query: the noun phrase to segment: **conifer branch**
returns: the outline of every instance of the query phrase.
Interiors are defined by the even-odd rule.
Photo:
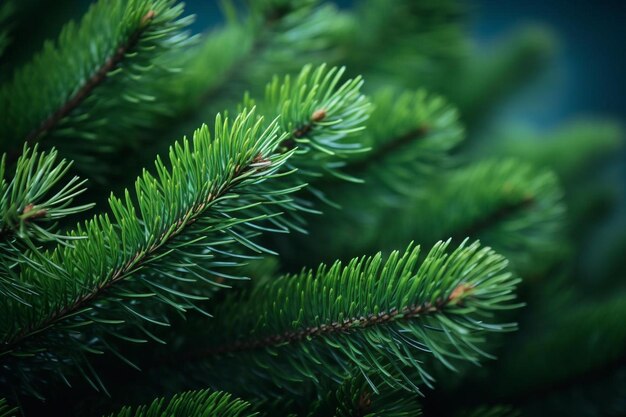
[[[384,262],[380,254],[372,258],[353,259],[345,268],[339,262],[327,269],[324,265],[315,273],[306,271],[297,276],[288,276],[263,284],[235,298],[228,298],[215,312],[222,320],[210,323],[208,328],[190,342],[190,346],[205,345],[200,352],[187,350],[181,357],[190,358],[189,367],[202,369],[203,380],[212,382],[215,375],[220,375],[220,383],[240,392],[250,390],[259,395],[267,395],[256,382],[245,383],[225,380],[220,370],[226,367],[240,379],[244,368],[255,367],[258,378],[284,389],[301,390],[291,382],[297,380],[310,380],[318,382],[323,378],[342,380],[358,372],[375,373],[382,376],[382,382],[392,387],[418,391],[420,385],[433,383],[424,363],[426,351],[452,369],[454,360],[465,360],[475,363],[485,354],[479,347],[488,332],[512,330],[515,326],[496,324],[483,320],[496,310],[514,308],[512,292],[517,280],[504,270],[506,261],[487,248],[479,248],[478,244],[461,247],[452,252],[447,252],[448,243],[438,243],[420,264],[418,248],[410,247],[404,254],[394,253]]]
[[[136,408],[126,407],[117,413],[110,414],[109,417],[224,417],[251,417],[258,416],[258,413],[253,412],[250,404],[242,400],[232,397],[230,394],[221,392],[211,392],[207,390],[191,391],[175,395],[168,401],[162,398],[154,400],[150,405],[137,407]]]
[[[281,169],[291,154],[274,153],[281,141],[276,122],[261,130],[263,119],[255,119],[254,112],[245,111],[231,124],[217,116],[215,138],[212,142],[206,127],[195,133],[193,150],[186,140],[170,150],[171,170],[158,159],[156,164],[157,178],[145,172],[136,182],[137,203],[133,203],[127,190],[124,201],[111,196],[110,203],[115,223],[106,216],[98,216],[69,235],[82,238],[69,247],[61,247],[46,255],[50,262],[22,271],[20,279],[39,289],[41,295],[26,297],[30,307],[12,302],[1,305],[2,313],[15,318],[15,322],[2,323],[0,352],[8,366],[20,368],[10,357],[33,355],[28,361],[43,361],[44,369],[49,356],[68,355],[57,366],[69,363],[80,366],[81,361],[71,353],[82,350],[98,351],[105,335],[120,336],[119,330],[133,324],[141,330],[144,322],[167,325],[167,320],[155,306],[168,304],[181,312],[194,307],[198,301],[205,300],[213,283],[201,276],[213,272],[219,276],[229,276],[216,271],[221,266],[235,265],[236,255],[227,253],[239,243],[257,252],[265,250],[250,241],[258,232],[252,225],[275,216],[256,209],[264,204],[289,208],[290,200],[284,196],[300,188],[260,187],[265,180],[290,173]],[[69,339],[62,337],[76,326],[90,324],[97,337]],[[190,275],[184,280],[177,278],[183,273]],[[185,184],[185,192],[181,194],[180,184]],[[83,328],[83,334],[89,333],[89,329]],[[112,315],[123,318],[111,320]]]
[[[406,306],[400,309],[394,308],[387,312],[383,311],[365,316],[348,318],[340,322],[335,322],[288,331],[281,334],[270,335],[260,339],[238,340],[229,345],[218,346],[190,355],[191,360],[261,349],[306,341],[316,337],[327,337],[334,333],[348,334],[352,332],[376,326],[383,326],[391,322],[399,320],[407,320],[440,313],[450,304],[457,304],[461,298],[473,290],[466,283],[460,283],[445,300],[440,298],[433,303],[428,302],[418,305]]]
[[[41,52],[30,62],[17,69],[10,80],[0,88],[0,138],[8,145],[10,161],[17,159],[17,141],[35,142],[54,133],[51,144],[60,146],[66,155],[71,154],[80,167],[93,171],[97,167],[87,161],[96,151],[109,151],[123,145],[128,146],[128,134],[149,124],[156,115],[163,113],[162,103],[156,103],[155,96],[158,91],[157,81],[161,84],[174,69],[169,52],[188,43],[187,38],[183,31],[190,19],[179,18],[182,13],[182,5],[175,5],[175,0],[99,0],[86,13],[79,24],[70,23],[63,28],[56,42],[46,42]]]
[[[465,229],[454,233],[453,240],[462,240],[468,237],[478,237],[485,232],[493,229],[502,223],[508,220],[518,218],[523,215],[524,210],[532,210],[535,203],[535,198],[531,196],[526,196],[517,201],[503,204],[494,211],[485,214],[485,216],[477,219]]]
[[[378,192],[386,194],[390,192],[405,194],[413,194],[416,184],[424,183],[435,173],[440,173],[448,161],[448,154],[463,138],[463,129],[460,124],[456,110],[450,106],[439,96],[429,94],[423,90],[398,94],[388,88],[375,94],[372,99],[374,109],[360,138],[363,148],[369,152],[354,155],[345,160],[343,170],[347,176],[360,179]],[[357,188],[352,193],[344,187],[338,187],[330,181],[322,181],[313,185],[328,194],[347,210],[353,197],[349,197],[344,200],[343,195],[362,191]]]
[[[49,152],[39,152],[36,145],[32,150],[25,144],[22,156],[18,159],[12,179],[7,178],[5,154],[0,162],[0,295],[9,297],[24,303],[24,295],[37,293],[30,284],[19,279],[19,271],[26,265],[35,266],[43,259],[38,252],[40,247],[58,244],[68,244],[70,238],[57,231],[57,221],[91,208],[92,204],[72,205],[73,199],[84,191],[85,181],[73,176],[60,186],[72,164],[64,160],[57,161],[57,151],[53,149]]]
[[[408,395],[404,392],[399,392],[380,384],[377,375],[360,375],[353,378],[347,379],[337,386],[330,389],[325,393],[318,396],[310,405],[306,417],[326,417],[330,416],[339,417],[369,417],[374,416],[399,417],[418,416],[422,414],[420,405],[415,396]],[[374,389],[370,384],[370,380],[380,388]]]
[[[50,130],[54,128],[60,121],[68,115],[86,99],[92,92],[96,88],[106,79],[108,73],[116,69],[128,53],[135,48],[142,34],[150,24],[155,15],[155,10],[149,10],[141,19],[138,28],[122,43],[117,47],[114,54],[108,57],[96,71],[87,79],[83,83],[72,97],[71,97],[46,119],[36,128],[26,135],[25,142],[30,143],[38,140]]]

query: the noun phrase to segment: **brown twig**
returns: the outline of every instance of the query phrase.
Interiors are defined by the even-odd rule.
[[[135,46],[139,40],[141,35],[155,16],[155,12],[151,9],[143,17],[141,21],[140,26],[130,37],[127,42],[119,46],[113,55],[108,58],[104,63],[82,86],[76,93],[37,127],[27,134],[25,141],[29,144],[40,139],[56,126],[60,121],[68,115],[84,101],[93,91],[97,87],[106,79],[108,73],[113,70],[120,64],[127,52]]]
[[[387,312],[346,319],[341,322],[334,322],[317,326],[312,326],[255,339],[245,340],[239,340],[232,343],[203,350],[199,352],[190,354],[188,358],[203,358],[209,356],[218,356],[231,353],[243,352],[299,342],[305,339],[338,333],[349,333],[353,331],[387,323],[397,320],[404,320],[435,313],[442,311],[446,306],[460,304],[465,297],[471,293],[473,287],[466,283],[460,283],[451,293],[449,297],[444,299],[438,299],[435,303],[427,302],[422,304],[405,307],[400,310],[393,308]]]

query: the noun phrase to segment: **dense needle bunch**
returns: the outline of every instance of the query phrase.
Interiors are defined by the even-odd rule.
[[[66,24],[52,40],[19,37],[39,13],[64,12],[55,6],[28,7],[10,0],[0,5],[0,216],[0,417],[47,415],[131,417],[241,417],[281,415],[315,417],[518,416],[520,412],[550,409],[586,378],[613,387],[605,393],[619,392],[626,348],[623,289],[604,295],[623,274],[624,233],[587,263],[581,238],[599,222],[598,210],[611,200],[586,178],[589,167],[622,144],[620,127],[609,121],[578,122],[544,135],[508,129],[501,140],[486,141],[477,133],[505,92],[510,92],[549,56],[554,45],[546,31],[528,30],[511,37],[494,59],[477,59],[464,37],[465,8],[455,0],[366,0],[347,10],[321,0],[222,1],[223,21],[206,33],[192,34],[194,20],[176,0],[97,0],[80,19]],[[579,270],[599,276],[589,301]],[[592,390],[581,395],[581,402],[599,394]],[[63,17],[40,19],[45,27]],[[568,363],[554,370],[564,356]]]

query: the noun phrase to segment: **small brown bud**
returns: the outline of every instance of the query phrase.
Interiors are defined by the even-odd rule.
[[[47,214],[47,210],[43,209],[36,210],[34,213],[33,210],[35,210],[35,205],[31,203],[28,203],[24,208],[22,212],[22,217],[25,221],[31,219],[35,219],[45,217]]]
[[[148,24],[155,16],[156,14],[154,10],[150,10],[142,17],[141,21],[141,25],[144,26]]]
[[[314,122],[318,122],[323,120],[326,116],[326,110],[324,109],[318,109],[314,111],[311,117],[311,120]]]
[[[474,288],[471,284],[465,283],[460,283],[455,288],[450,295],[448,299],[451,302],[457,302],[468,294],[471,293]]]

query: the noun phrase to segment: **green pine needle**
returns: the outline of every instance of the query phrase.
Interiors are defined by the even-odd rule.
[[[149,406],[141,406],[136,408],[126,407],[117,413],[110,414],[109,417],[250,417],[257,416],[259,413],[252,412],[250,404],[239,399],[233,398],[229,393],[215,392],[211,392],[207,390],[200,391],[191,391],[176,395],[168,401],[162,398],[154,400]]]
[[[127,190],[123,198],[110,197],[111,215],[100,215],[78,227],[70,236],[78,239],[70,246],[64,246],[45,254],[45,261],[21,272],[20,279],[36,290],[37,294],[23,296],[28,304],[10,301],[0,305],[0,315],[14,319],[0,323],[2,361],[21,382],[21,387],[27,391],[35,391],[28,383],[41,368],[60,372],[68,365],[76,366],[96,388],[101,385],[83,359],[84,354],[115,350],[103,337],[133,341],[158,340],[145,326],[169,326],[162,307],[168,306],[180,312],[196,308],[225,278],[235,278],[221,270],[239,264],[237,250],[244,248],[258,254],[266,251],[251,240],[264,228],[262,224],[271,218],[278,231],[288,230],[276,216],[281,208],[291,209],[288,195],[301,187],[284,188],[272,181],[273,186],[264,186],[265,181],[288,174],[283,165],[293,152],[276,152],[285,137],[277,135],[279,128],[275,121],[263,129],[263,119],[255,117],[254,111],[245,111],[231,123],[218,115],[213,140],[206,126],[195,132],[193,144],[185,140],[170,148],[170,169],[158,158],[156,162],[156,177],[145,171],[135,184],[135,197]],[[140,331],[139,335],[127,332],[134,326]]]
[[[449,251],[449,243],[440,242],[420,261],[420,247],[409,246],[405,253],[394,252],[385,262],[381,255],[352,260],[345,266],[338,262],[330,267],[322,266],[315,272],[309,271],[267,282],[239,296],[229,298],[214,312],[221,320],[208,323],[203,339],[193,338],[192,345],[184,355],[198,372],[218,386],[264,394],[272,386],[297,392],[303,389],[303,381],[318,382],[327,378],[339,381],[359,373],[379,374],[383,383],[393,388],[418,391],[421,384],[433,385],[426,361],[434,357],[452,370],[456,360],[478,363],[481,358],[490,356],[479,348],[488,333],[514,330],[514,324],[499,324],[492,317],[495,312],[516,307],[514,289],[519,280],[506,270],[506,260],[488,248],[482,248],[476,243]],[[236,376],[233,381],[228,382],[228,375]],[[268,386],[259,381],[272,382]]]
[[[56,42],[48,41],[31,62],[16,70],[11,80],[0,87],[0,140],[8,146],[13,145],[10,156],[14,156],[24,141],[33,142],[44,141],[60,146],[65,154],[71,154],[83,168],[95,169],[98,165],[88,157],[96,150],[108,150],[115,144],[124,144],[133,129],[150,126],[152,114],[165,112],[164,104],[154,101],[154,87],[170,72],[166,68],[171,65],[162,60],[165,53],[179,47],[185,42],[184,27],[190,23],[190,19],[179,19],[183,8],[172,0],[101,0],[90,8],[79,24],[71,22],[63,28]]]

